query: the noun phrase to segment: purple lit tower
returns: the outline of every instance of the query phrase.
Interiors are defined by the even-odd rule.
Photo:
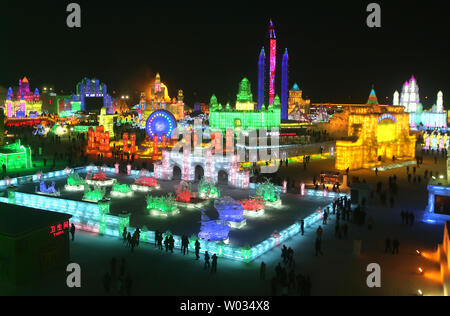
[[[281,120],[287,120],[288,118],[288,59],[289,61],[288,52],[286,48],[282,61],[281,90]]]
[[[269,74],[269,105],[272,105],[275,98],[275,85],[276,63],[276,58],[277,42],[275,30],[272,20],[270,20],[269,28],[270,46],[270,60],[269,67],[270,65]]]
[[[258,64],[258,109],[260,110],[262,106],[264,103],[265,81],[265,54],[264,47],[263,47],[260,54]]]

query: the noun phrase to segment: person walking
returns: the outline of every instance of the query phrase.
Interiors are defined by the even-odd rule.
[[[217,271],[217,260],[218,258],[216,254],[213,254],[212,258],[211,256],[212,260],[211,273],[216,273]]]
[[[127,234],[127,247],[130,246],[131,246],[132,238],[131,234],[129,231]]]
[[[204,265],[204,269],[210,268],[210,261],[209,263],[210,257],[208,251],[206,251],[204,257],[204,261],[205,261]]]
[[[393,243],[392,254],[398,254],[399,252],[399,242],[397,238],[394,238]]]
[[[126,243],[127,241],[127,227],[124,227],[124,229],[122,235],[123,239],[123,243]]]
[[[325,225],[327,224],[328,214],[327,210],[325,210],[323,216],[323,224]]]
[[[316,234],[318,239],[321,239],[323,231],[322,227],[319,225],[318,230],[317,228]]]
[[[385,253],[391,252],[392,251],[391,246],[391,241],[389,237],[387,237],[385,243]]]
[[[174,247],[174,242],[175,242],[173,237],[171,234],[168,240],[169,244],[169,249],[171,253],[173,253]]]
[[[182,251],[183,255],[186,255],[186,252],[188,255],[188,251],[189,241],[187,236],[183,235],[182,240]]]
[[[300,223],[301,225],[301,234],[303,237],[304,233],[304,220],[302,219]]]
[[[196,260],[197,260],[201,257],[199,256],[200,248],[201,248],[199,240],[197,239],[195,243],[195,250]]]
[[[162,233],[159,233],[158,236],[158,246],[159,250],[161,250],[162,252],[163,248],[163,240]]]
[[[70,228],[71,240],[74,241],[75,229],[75,225],[72,223]]]
[[[413,213],[411,212],[409,215],[409,220],[411,227],[414,223],[414,220],[415,218]]]
[[[169,238],[167,235],[164,240],[165,251],[168,252],[169,250]]]

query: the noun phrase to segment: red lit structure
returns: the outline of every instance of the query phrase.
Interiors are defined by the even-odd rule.
[[[265,204],[262,198],[258,196],[256,197],[252,197],[248,199],[241,200],[239,201],[244,209],[244,210],[251,211],[258,211],[263,209],[265,205]]]
[[[96,131],[91,127],[89,128],[88,133],[88,140],[87,151],[86,149],[87,154],[97,154],[95,155],[102,154],[104,157],[111,158],[112,154],[110,145],[109,132],[105,132],[103,126],[97,126]]]

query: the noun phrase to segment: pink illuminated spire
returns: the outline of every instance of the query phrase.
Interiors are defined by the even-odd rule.
[[[270,61],[269,80],[269,105],[272,105],[275,98],[275,84],[276,62],[276,53],[277,43],[275,31],[274,26],[272,21],[271,19],[269,25],[270,47],[270,58],[269,63]]]

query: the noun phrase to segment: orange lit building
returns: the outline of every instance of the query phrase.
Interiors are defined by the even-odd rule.
[[[308,114],[310,113],[311,100],[307,99],[303,99],[303,93],[300,89],[297,83],[296,82],[290,91],[289,90],[288,107],[289,119],[294,120],[300,120],[298,116],[300,115],[297,113]]]
[[[86,154],[96,154],[94,155],[102,154],[104,157],[111,158],[112,154],[110,144],[109,132],[105,132],[103,126],[98,126],[95,131],[92,127],[89,128],[88,133],[88,144],[86,150]]]
[[[409,120],[409,114],[404,111],[404,107],[400,106],[379,105],[374,90],[372,90],[367,104],[361,105],[348,106],[344,110],[348,116],[347,125],[347,138],[336,141],[336,169],[340,170],[368,168],[379,166],[388,161],[393,161],[393,158],[400,160],[410,160],[415,158],[415,150],[416,136],[410,135]],[[334,125],[333,118],[329,124]]]
[[[167,86],[163,83],[161,81],[159,73],[158,73],[154,81],[150,86],[148,93],[141,93],[140,109],[144,123],[148,117],[155,111],[160,110],[166,110],[170,112],[175,116],[176,120],[180,120],[184,118],[184,101],[183,91],[179,89],[177,98],[170,99]]]

